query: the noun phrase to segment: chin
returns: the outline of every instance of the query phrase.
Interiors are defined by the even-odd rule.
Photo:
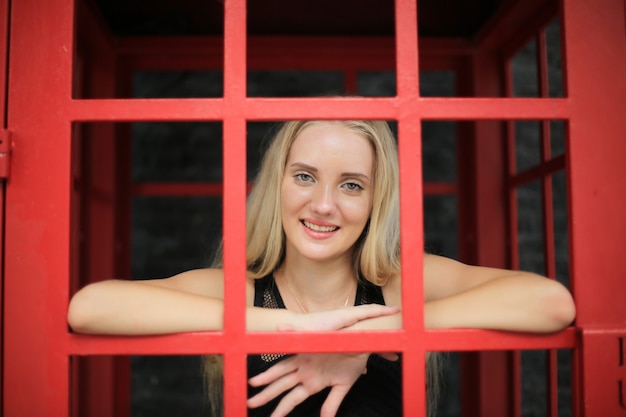
[[[324,262],[325,261],[333,261],[346,256],[347,252],[345,251],[340,251],[332,250],[334,251],[326,250],[305,250],[300,251],[301,256],[312,261]]]

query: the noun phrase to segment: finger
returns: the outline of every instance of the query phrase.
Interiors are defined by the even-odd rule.
[[[350,313],[348,319],[353,320],[352,324],[362,320],[384,316],[396,314],[401,310],[398,306],[389,306],[374,304],[368,304],[350,308],[352,311],[349,309],[345,309],[343,310]]]
[[[247,400],[248,407],[253,408],[259,407],[265,404],[287,391],[298,385],[299,381],[297,374],[294,372],[277,380],[266,387],[263,390]]]
[[[308,390],[301,385],[297,385],[282,399],[274,411],[271,415],[271,417],[283,417],[290,413],[294,408],[305,400],[310,396],[318,392],[308,392]]]
[[[269,384],[278,379],[284,376],[293,372],[297,367],[295,361],[296,357],[292,357],[281,361],[271,367],[267,370],[253,377],[248,380],[249,384],[255,387]]]
[[[326,399],[323,405],[321,410],[320,417],[335,417],[340,406],[348,392],[350,387],[335,385],[337,386],[333,386]]]
[[[359,311],[359,318],[370,318],[380,316],[395,314],[401,310],[399,306],[392,306],[377,304],[367,304],[354,307],[354,310]]]
[[[334,323],[333,327],[337,330],[347,327],[349,327],[361,321],[378,317],[387,316],[397,313],[400,310],[396,307],[390,307],[373,304],[367,304],[356,307],[348,307],[338,310],[339,314],[336,314],[333,318]]]

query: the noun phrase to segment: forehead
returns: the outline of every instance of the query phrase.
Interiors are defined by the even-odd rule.
[[[374,148],[370,141],[361,134],[339,123],[329,122],[323,122],[310,125],[303,129],[294,140],[291,147],[288,158],[288,162],[299,158],[312,159],[319,157],[326,159],[340,158],[346,162],[353,160],[357,161],[361,160],[371,167],[374,157]]]

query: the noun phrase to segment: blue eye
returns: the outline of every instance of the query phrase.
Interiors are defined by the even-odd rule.
[[[348,182],[350,183],[345,183],[344,186],[347,190],[352,191],[358,191],[363,190],[363,187],[356,183],[354,183]]]
[[[312,179],[313,179],[311,175],[304,173],[298,173],[294,175],[294,178],[299,181],[306,182],[312,181]]]

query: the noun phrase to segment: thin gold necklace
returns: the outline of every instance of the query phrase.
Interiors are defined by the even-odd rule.
[[[292,288],[289,280],[285,279],[287,286],[287,288],[290,294],[297,304],[303,313],[309,313],[309,312],[303,305],[299,299],[296,295]],[[343,307],[347,307],[349,302],[350,296],[351,291],[350,291],[344,303]]]

